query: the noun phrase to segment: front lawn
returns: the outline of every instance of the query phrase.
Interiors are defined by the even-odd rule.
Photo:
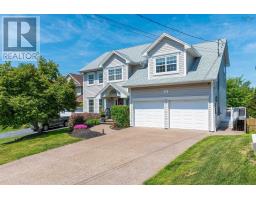
[[[193,146],[173,161],[153,177],[146,181],[145,184],[256,184],[256,157],[252,149],[251,140],[251,134],[243,134],[245,135],[233,136],[211,136],[206,138]]]
[[[76,142],[82,140],[71,136],[67,133],[67,129],[60,129],[58,130],[57,130],[46,133],[31,135],[19,138],[15,138],[1,139],[0,142],[0,164],[2,164],[15,160],[19,159],[23,157],[38,153],[54,148],[62,146],[68,144]]]

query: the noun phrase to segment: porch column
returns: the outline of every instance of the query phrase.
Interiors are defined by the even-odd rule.
[[[103,108],[105,113],[105,109],[107,108],[107,99],[105,98],[103,98]]]

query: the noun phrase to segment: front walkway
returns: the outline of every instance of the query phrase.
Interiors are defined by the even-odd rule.
[[[209,134],[204,132],[188,130],[168,130],[153,128],[128,128],[120,131],[107,132],[105,136],[95,138],[68,145],[31,156],[6,164],[0,166],[0,184],[141,184],[147,179],[153,175],[177,156],[183,152],[189,147]],[[106,126],[102,125],[96,128],[107,130]]]

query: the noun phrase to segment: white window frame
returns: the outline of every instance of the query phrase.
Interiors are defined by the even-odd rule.
[[[90,113],[94,113],[95,109],[94,106],[95,108],[95,104],[94,99],[88,99],[88,112]],[[90,111],[90,101],[93,101],[93,112]]]
[[[95,73],[88,73],[87,76],[87,84],[88,86],[95,85]],[[89,76],[92,75],[93,75],[94,79],[93,77],[93,83],[91,85],[89,82]]]
[[[98,99],[99,103],[99,113],[101,111],[100,108],[102,108],[103,113],[104,111],[104,104],[103,99]],[[100,104],[100,102],[101,102],[101,103]]]
[[[123,81],[123,74],[124,76],[123,70],[123,66],[117,66],[115,67],[111,67],[107,68],[107,78],[108,82],[118,82]],[[116,79],[114,80],[109,80],[109,70],[116,70],[117,69],[121,69],[121,72],[122,78],[117,80]],[[114,73],[114,78],[116,76]]]
[[[162,75],[175,74],[179,73],[179,53],[171,53],[173,54],[168,54],[154,57],[154,75]],[[176,56],[176,70],[174,71],[167,71],[167,63],[166,65],[167,61],[167,57],[173,57],[171,56]],[[165,69],[166,71],[164,72],[156,72],[156,60],[159,59],[160,59],[163,58],[165,59]]]
[[[104,84],[103,83],[104,79],[103,78],[103,71],[99,71],[98,74],[98,85]],[[99,80],[100,74],[102,74],[102,82],[100,84],[100,78]]]

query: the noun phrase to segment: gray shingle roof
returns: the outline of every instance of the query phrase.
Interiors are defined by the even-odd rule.
[[[130,60],[133,62],[138,63],[146,59],[143,57],[142,56],[142,52],[151,44],[143,44],[145,45],[141,45],[128,48],[116,50],[116,52],[120,53],[122,55],[129,60]],[[98,57],[94,60],[81,69],[80,72],[90,71],[93,70],[97,70],[99,67],[99,65],[103,59],[113,52],[114,51],[111,51],[107,52]]]
[[[226,44],[226,40],[222,40],[223,44],[220,45],[220,56],[218,56],[217,50],[219,45],[215,42],[207,42],[198,44],[193,46],[201,55],[201,57],[197,59],[193,67],[188,71],[186,76],[182,77],[169,78],[155,79],[148,79],[148,68],[138,69],[129,79],[123,86],[126,87],[139,87],[152,85],[171,84],[187,83],[200,82],[215,80],[217,77],[219,69],[220,68],[223,55]]]

